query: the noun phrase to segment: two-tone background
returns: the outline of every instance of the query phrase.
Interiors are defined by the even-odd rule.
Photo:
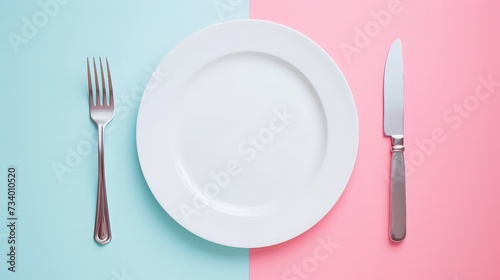
[[[378,0],[374,1],[194,0],[101,1],[55,0],[24,1],[4,0],[0,5],[0,279],[112,279],[116,280],[189,279],[250,279],[329,280],[396,279],[435,280],[500,279],[500,178],[500,149],[500,37],[498,33],[500,5],[496,0],[438,1]],[[353,93],[359,115],[360,141],[355,170],[342,197],[326,217],[305,234],[280,245],[252,250],[229,248],[205,241],[186,231],[169,217],[157,203],[142,177],[135,146],[135,124],[141,96],[154,68],[169,51],[186,37],[203,28],[222,21],[243,18],[265,19],[287,25],[307,35],[328,52],[344,73]],[[383,69],[388,48],[395,38],[402,38],[405,70],[405,126],[408,210],[408,236],[402,244],[392,245],[387,234],[390,140],[382,136]],[[107,56],[111,63],[115,91],[116,115],[106,134],[106,173],[114,241],[104,247],[97,245],[92,238],[95,209],[97,165],[96,128],[89,119],[85,59],[89,56]],[[9,166],[16,166],[16,272],[9,271],[8,170]],[[157,80],[168,79],[168,73],[158,73]]]

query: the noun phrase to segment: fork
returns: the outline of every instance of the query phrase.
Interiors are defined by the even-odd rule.
[[[114,115],[114,105],[113,90],[109,65],[106,57],[107,79],[109,98],[106,95],[106,85],[102,61],[99,57],[101,80],[101,88],[100,88],[97,68],[95,58],[93,58],[93,66],[95,90],[95,99],[93,92],[92,78],[89,58],[87,58],[87,69],[89,96],[89,105],[90,117],[97,127],[98,131],[98,187],[96,212],[94,234],[94,240],[101,245],[108,244],[111,240],[111,232],[109,218],[105,179],[104,162],[104,130],[106,126],[112,119]],[[100,93],[102,90],[102,96]]]

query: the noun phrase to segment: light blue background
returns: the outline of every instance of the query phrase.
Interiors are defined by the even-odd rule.
[[[0,279],[114,279],[118,280],[189,279],[249,279],[248,250],[225,247],[198,238],[174,222],[157,203],[147,186],[140,170],[135,144],[135,126],[138,106],[143,87],[151,72],[166,54],[183,39],[202,28],[224,20],[249,17],[249,1],[179,0],[120,1],[116,0],[69,1],[57,9],[44,25],[43,10],[39,3],[45,3],[51,0],[32,1],[4,0],[0,2],[0,116],[1,126],[0,149],[0,247]],[[115,91],[116,114],[106,134],[106,171],[113,238],[111,243],[102,247],[93,242],[93,232],[97,185],[97,149],[85,135],[85,131],[93,133],[90,139],[94,142],[96,129],[89,118],[85,60],[87,56],[105,56],[109,57]],[[6,175],[9,164],[18,166],[18,253],[17,273],[7,272]],[[18,53],[9,40],[9,32],[22,35],[23,17],[42,25],[25,44],[18,45]],[[53,164],[62,164],[72,170],[58,178]],[[224,14],[218,14],[214,5],[228,2]],[[74,151],[80,155],[69,157]]]

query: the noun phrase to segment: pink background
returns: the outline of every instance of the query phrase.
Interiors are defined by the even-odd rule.
[[[469,279],[500,279],[500,124],[500,2],[492,0],[475,1],[347,0],[326,1],[314,0],[251,0],[251,18],[270,20],[287,25],[307,35],[327,51],[340,67],[350,84],[359,113],[360,139],[358,158],[353,175],[342,197],[326,217],[308,232],[288,242],[276,246],[250,250],[250,280],[277,279],[337,279],[341,280],[378,279],[458,280]],[[402,39],[405,73],[405,134],[407,174],[407,238],[403,243],[395,245],[389,241],[388,234],[390,139],[383,136],[383,75],[385,59],[390,45],[397,37]],[[369,41],[355,43],[356,27],[364,31],[367,26]],[[499,83],[488,88],[481,84],[480,77],[489,78]],[[330,251],[322,249],[320,240],[329,240],[335,244]],[[358,52],[347,56],[340,47],[349,44]],[[377,24],[374,15],[392,15]],[[293,274],[293,266],[299,267],[302,272]]]

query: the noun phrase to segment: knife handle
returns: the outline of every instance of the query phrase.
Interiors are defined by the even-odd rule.
[[[390,239],[394,242],[399,242],[403,241],[406,235],[406,191],[404,158],[403,154],[404,150],[404,145],[403,136],[392,136],[392,152],[391,175],[390,204]]]

